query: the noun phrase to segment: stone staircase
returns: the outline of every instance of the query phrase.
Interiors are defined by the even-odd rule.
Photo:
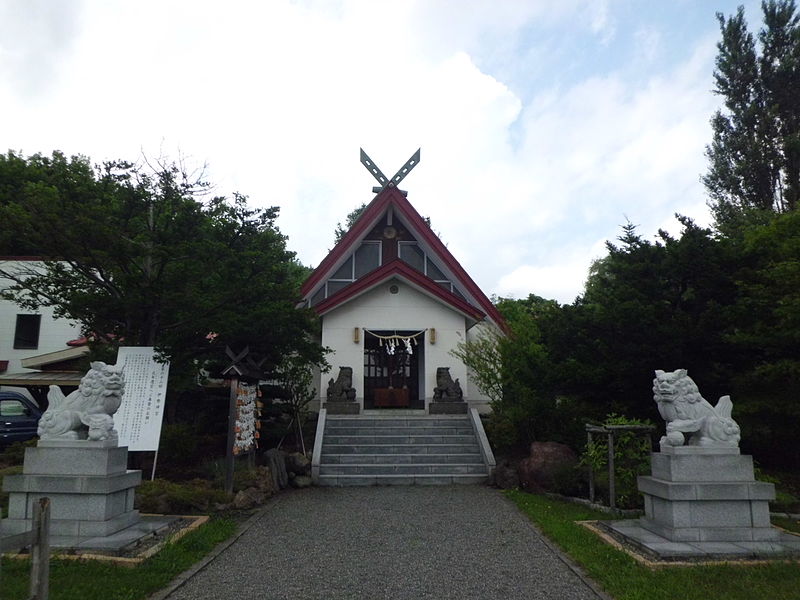
[[[457,415],[351,415],[327,415],[321,411],[311,475],[318,485],[333,486],[374,485],[450,484],[455,483],[478,484],[487,482],[494,461],[477,414]]]

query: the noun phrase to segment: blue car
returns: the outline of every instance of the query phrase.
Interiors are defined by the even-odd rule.
[[[15,442],[29,440],[37,435],[38,422],[43,412],[29,399],[16,392],[0,392],[0,448]]]

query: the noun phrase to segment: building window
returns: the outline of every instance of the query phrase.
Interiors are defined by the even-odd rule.
[[[38,349],[41,319],[41,315],[22,314],[17,315],[13,349]]]
[[[381,264],[381,243],[377,241],[364,241],[356,250],[317,291],[310,299],[310,305],[314,306],[370,272],[378,268]]]
[[[439,286],[448,291],[458,293],[459,296],[464,296],[459,292],[455,292],[456,288],[441,270],[419,246],[416,242],[409,242],[401,241],[399,244],[399,254],[401,259],[415,269],[421,272],[438,284]]]

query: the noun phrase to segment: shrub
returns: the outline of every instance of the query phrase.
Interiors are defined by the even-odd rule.
[[[641,508],[643,504],[642,498],[638,491],[637,476],[649,474],[652,444],[650,435],[646,432],[622,430],[614,434],[614,468],[616,505],[620,508]],[[591,444],[587,443],[585,452],[581,455],[581,465],[593,469],[596,492],[608,500],[609,492],[608,469],[608,444],[606,438],[597,436]],[[632,419],[611,413],[602,425],[653,425],[649,420]]]
[[[226,504],[232,502],[232,497],[221,490],[212,487],[209,481],[197,479],[182,483],[176,483],[161,479],[156,479],[152,481],[145,481],[136,489],[136,508],[145,513],[174,514],[189,514],[206,513],[214,509],[216,504]]]

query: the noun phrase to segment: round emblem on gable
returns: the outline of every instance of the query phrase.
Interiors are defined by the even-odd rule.
[[[388,226],[384,228],[383,232],[383,236],[388,239],[392,239],[396,237],[397,235],[397,231],[394,227],[390,226]]]
[[[393,294],[397,294],[399,291],[399,287],[400,286],[392,284],[394,285],[390,285],[389,290],[390,293]]]

